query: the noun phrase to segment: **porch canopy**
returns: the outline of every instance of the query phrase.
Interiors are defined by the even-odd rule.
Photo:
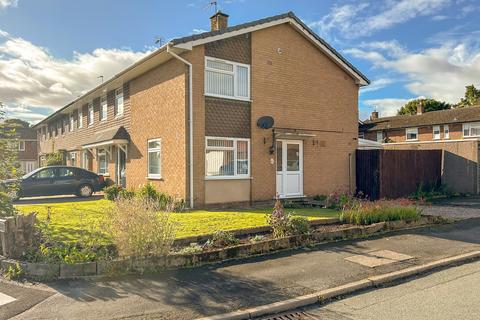
[[[115,146],[122,150],[127,154],[127,147],[130,140],[130,136],[127,130],[122,126],[118,127],[115,127],[100,131],[96,132],[83,146],[82,144],[82,149],[88,150],[93,153],[92,150],[97,149],[105,149],[111,156],[111,147]]]

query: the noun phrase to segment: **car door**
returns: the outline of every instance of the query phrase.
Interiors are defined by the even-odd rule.
[[[80,178],[76,169],[69,167],[58,167],[58,176],[54,180],[54,188],[57,195],[61,195],[74,194],[78,191],[78,183]]]
[[[52,195],[55,194],[54,180],[57,174],[57,168],[46,168],[39,171],[23,181],[22,181],[21,185],[22,191],[23,196],[27,197]]]

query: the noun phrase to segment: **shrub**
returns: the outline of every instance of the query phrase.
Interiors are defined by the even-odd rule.
[[[326,197],[325,201],[325,205],[327,208],[334,209],[338,209],[342,210],[346,208],[349,208],[354,206],[358,199],[353,196],[353,195],[336,192],[333,192]]]
[[[122,191],[122,187],[121,187],[117,185],[112,185],[105,188],[104,189],[104,195],[105,199],[112,201],[113,201],[118,198],[121,191]]]
[[[12,202],[12,198],[5,193],[4,192],[0,192],[0,218],[11,216],[14,216],[17,212]]]
[[[185,247],[184,247],[177,253],[182,254],[195,254],[203,252],[203,247],[197,243],[190,243],[189,246]]]
[[[64,161],[62,153],[58,152],[54,153],[51,153],[46,155],[46,166],[50,166],[63,165],[64,163]]]
[[[219,230],[214,233],[212,239],[211,238],[208,242],[207,240],[206,246],[220,247],[224,247],[234,245],[238,243],[239,241],[234,235],[232,232],[225,231]]]
[[[142,198],[152,203],[159,201],[160,195],[156,189],[151,183],[147,183],[147,184],[142,186],[138,191],[137,195]]]
[[[385,221],[403,220],[408,222],[417,220],[420,218],[421,212],[412,201],[404,199],[392,201],[382,200],[373,202],[365,201],[358,201],[354,207],[343,210],[339,216],[341,222],[354,224],[365,225]]]
[[[125,257],[132,256],[139,257],[151,255],[163,255],[168,254],[174,239],[174,225],[171,220],[169,214],[165,212],[156,212],[157,204],[153,202],[147,197],[136,197],[131,199],[126,199],[120,198],[115,201],[115,205],[107,212],[106,227],[107,231],[117,248],[119,255]]]
[[[295,216],[291,218],[290,223],[290,229],[289,233],[293,235],[309,234],[310,230],[310,224],[307,218],[299,216]]]
[[[290,214],[286,213],[280,200],[277,199],[272,213],[267,215],[267,221],[269,225],[273,228],[273,236],[276,238],[287,236],[289,234],[290,224]]]
[[[120,198],[127,199],[133,199],[136,195],[135,191],[132,189],[129,190],[125,189],[121,189],[118,194],[119,199]]]
[[[250,238],[250,242],[253,243],[261,242],[262,241],[266,240],[266,237],[263,235],[255,235],[254,237]]]
[[[14,265],[16,266],[9,266],[7,270],[5,272],[5,277],[10,280],[16,280],[20,278],[23,274],[24,272],[20,264],[18,262]]]

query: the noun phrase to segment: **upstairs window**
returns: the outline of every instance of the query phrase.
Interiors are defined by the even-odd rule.
[[[382,143],[383,141],[383,133],[382,131],[378,131],[377,134],[377,142]]]
[[[406,130],[406,140],[409,141],[414,141],[418,140],[418,128],[409,128],[407,129]]]
[[[449,139],[449,125],[444,125],[444,137],[445,139]]]
[[[94,112],[93,103],[89,103],[88,106],[88,115],[87,120],[88,126],[92,126],[94,122]]]
[[[79,108],[78,113],[78,128],[83,128],[83,108],[81,108],[83,107]]]
[[[207,57],[205,64],[205,94],[211,96],[247,100],[250,98],[250,66],[243,64]]]
[[[463,136],[466,137],[476,137],[480,136],[480,123],[465,123],[467,124],[463,124]]]
[[[250,139],[222,138],[208,137],[206,140],[206,177],[212,179],[245,178],[249,177],[250,161]]]
[[[433,139],[435,140],[439,140],[441,137],[440,130],[440,126],[436,125],[438,126],[433,126]]]
[[[115,90],[115,114],[116,116],[120,116],[123,115],[124,111],[124,99],[123,90],[122,88]]]
[[[18,151],[25,151],[25,141],[21,140],[18,142]]]
[[[100,104],[100,112],[99,117],[100,121],[102,121],[107,120],[107,116],[108,108],[107,99],[104,95],[101,99]]]
[[[70,114],[70,123],[69,128],[71,132],[74,130],[75,119],[74,118],[74,114],[72,114],[74,113]]]

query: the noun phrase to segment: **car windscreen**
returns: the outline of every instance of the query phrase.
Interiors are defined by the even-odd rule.
[[[22,179],[25,179],[30,177],[35,174],[39,171],[43,169],[44,168],[39,168],[22,176]]]

